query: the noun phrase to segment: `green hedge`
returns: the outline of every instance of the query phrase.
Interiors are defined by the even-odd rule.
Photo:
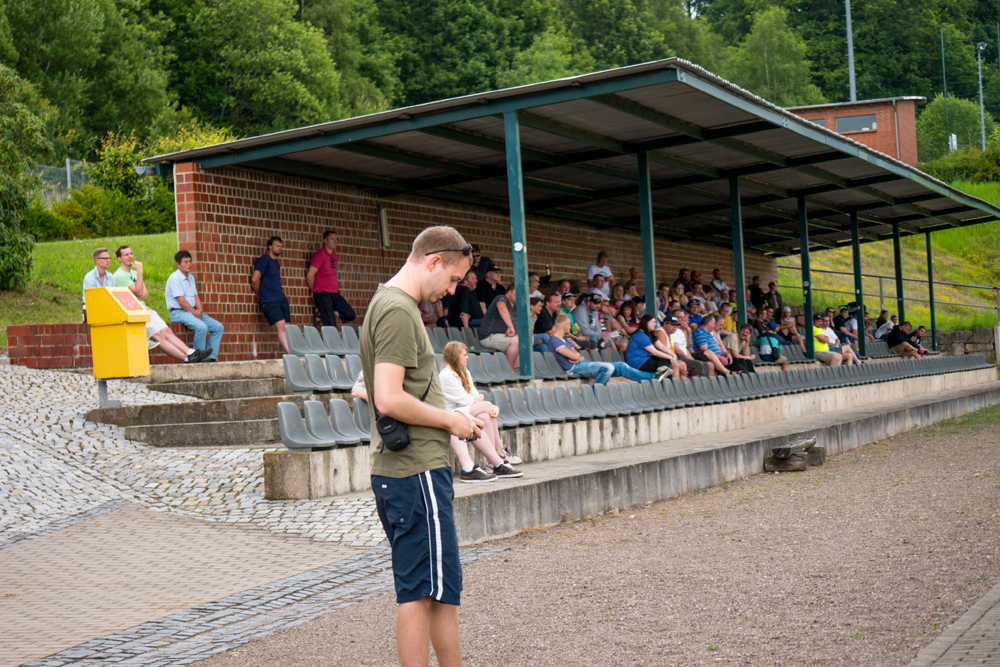
[[[72,198],[56,203],[49,209],[41,199],[35,199],[21,221],[22,230],[32,234],[38,242],[61,240],[93,238],[107,236],[154,234],[175,230],[175,216],[173,195],[165,184],[161,183],[142,199],[130,198],[118,190],[89,185],[73,191]]]

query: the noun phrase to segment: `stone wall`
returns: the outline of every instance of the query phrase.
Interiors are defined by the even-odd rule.
[[[997,344],[999,327],[995,328],[979,328],[967,330],[938,333],[938,348],[942,354],[953,356],[959,356],[976,353],[983,353],[989,363],[997,363]]]

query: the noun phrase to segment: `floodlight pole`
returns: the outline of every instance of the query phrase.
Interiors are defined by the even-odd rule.
[[[849,75],[849,80],[850,102],[857,102],[855,74],[853,39],[852,29],[851,6],[850,0],[845,0],[846,10],[846,26],[848,53]]]
[[[528,289],[525,212],[518,111],[504,112],[504,132],[506,152],[506,164],[508,188],[514,280],[516,297],[515,310],[517,314],[517,332],[519,343],[520,374],[524,376],[532,376],[532,358],[533,338],[531,330],[530,307]]]
[[[813,315],[810,260],[808,218],[805,200],[805,196],[799,195],[797,199],[797,209],[798,213],[802,287],[805,322],[804,327],[806,347],[806,357],[811,360],[815,360],[815,338],[813,334]]]
[[[941,39],[942,73],[945,111],[946,131],[946,141],[948,148],[947,152],[951,152],[951,139],[949,123],[948,106],[947,85],[944,42],[943,31],[942,27],[940,31]],[[998,32],[998,39],[1000,39],[1000,32]],[[998,29],[1000,29],[1000,24],[998,24]]]
[[[978,67],[979,89],[980,110],[981,124],[981,131],[982,149],[985,153],[986,147],[985,124],[982,78],[982,55],[987,47],[987,42],[981,42],[977,44],[977,57]]]

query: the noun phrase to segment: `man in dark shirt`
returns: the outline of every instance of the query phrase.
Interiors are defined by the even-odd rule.
[[[753,276],[752,283],[748,288],[750,301],[755,308],[755,309],[760,310],[765,304],[764,294],[762,289],[760,276]]]
[[[536,320],[533,334],[550,334],[555,325],[555,318],[560,311],[562,299],[560,295],[555,293],[546,297],[542,308]]]
[[[283,292],[280,277],[280,265],[277,259],[280,255],[283,247],[283,242],[280,237],[274,236],[269,239],[267,246],[267,252],[256,261],[251,279],[251,287],[258,296],[259,305],[269,325],[275,327],[278,339],[287,354],[288,348],[285,331],[285,326],[290,320],[290,309],[289,304]]]
[[[907,321],[889,331],[887,339],[887,343],[891,351],[905,358],[920,358],[928,352],[922,348],[914,347],[910,342],[911,323]]]
[[[451,297],[448,310],[448,325],[452,327],[479,327],[483,316],[483,312],[476,293],[477,281],[475,269],[470,269],[466,274],[465,279],[460,283]]]
[[[507,290],[500,282],[502,275],[500,269],[492,264],[487,268],[486,275],[486,280],[480,279],[477,285],[476,290],[483,309],[488,309],[496,297],[505,294]]]

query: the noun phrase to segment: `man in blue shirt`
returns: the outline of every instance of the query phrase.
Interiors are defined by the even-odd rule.
[[[178,269],[167,278],[164,294],[166,305],[170,312],[170,322],[180,322],[194,331],[194,349],[199,350],[206,349],[206,336],[208,336],[208,348],[212,353],[203,361],[216,362],[224,329],[223,325],[203,312],[202,305],[195,283],[194,278],[191,274],[192,260],[191,254],[186,249],[175,253],[175,264]]]
[[[705,317],[698,328],[693,332],[693,341],[695,348],[694,358],[708,363],[720,374],[729,375],[731,371],[725,366],[732,363],[732,358],[722,350],[714,335],[715,317]]]
[[[251,287],[257,295],[260,307],[269,325],[275,327],[279,341],[287,355],[288,351],[285,330],[285,326],[290,320],[290,308],[281,286],[279,257],[283,248],[283,240],[276,235],[268,239],[267,252],[256,261],[251,279]]]
[[[555,325],[551,330],[547,344],[550,351],[554,354],[559,365],[565,370],[580,376],[595,379],[595,384],[606,385],[610,377],[624,377],[631,380],[637,381],[658,379],[670,369],[665,368],[656,374],[637,370],[622,362],[593,362],[585,360],[577,350],[573,342],[565,339],[569,332],[570,324],[569,316],[561,312],[555,319]]]
[[[91,288],[110,287],[115,287],[115,279],[113,275],[109,270],[111,258],[108,248],[100,247],[94,250],[93,257],[95,264],[95,268],[86,274],[83,280],[82,289],[83,313],[83,321],[87,322],[86,313],[86,290]]]

